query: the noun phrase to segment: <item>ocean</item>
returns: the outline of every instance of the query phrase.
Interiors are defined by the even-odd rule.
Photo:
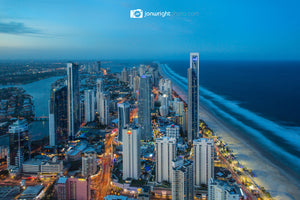
[[[201,104],[220,119],[226,124],[234,129],[238,136],[260,152],[266,158],[290,175],[299,179],[300,175],[300,108],[299,104],[300,100],[300,62],[285,62],[281,61],[277,62],[247,61],[200,61],[199,65],[200,99]],[[161,65],[162,72],[169,77],[177,88],[178,86],[186,95],[187,89],[187,69],[189,66],[189,60],[184,61],[165,61],[166,65]],[[259,166],[252,165],[258,172],[260,171]],[[268,173],[265,171],[261,174]]]

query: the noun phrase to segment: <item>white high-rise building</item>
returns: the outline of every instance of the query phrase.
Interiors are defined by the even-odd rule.
[[[168,181],[170,184],[172,181],[172,161],[175,160],[176,156],[177,149],[176,144],[176,139],[174,138],[162,137],[164,138],[160,138],[156,139],[156,182],[160,183],[163,181]]]
[[[130,122],[130,104],[127,102],[123,102],[125,103],[118,104],[118,129],[119,127],[118,140],[121,141],[122,141],[122,132],[123,128],[127,126]]]
[[[188,141],[191,142],[199,136],[199,54],[197,53],[190,53],[190,67],[188,70]]]
[[[172,200],[194,200],[194,194],[193,175],[193,165],[192,161],[188,160],[178,160],[172,162]]]
[[[178,125],[170,125],[166,127],[166,136],[172,138],[178,139],[179,137],[179,133],[180,129]]]
[[[103,92],[101,92],[100,95],[100,106],[99,113],[100,111],[99,115],[100,123],[102,125],[108,125],[109,123],[109,107],[110,97],[110,93],[107,91]]]
[[[72,63],[68,63],[67,66],[67,80],[68,100],[68,132],[69,138],[73,140],[78,130],[79,132],[80,126],[80,89],[79,66],[76,64]]]
[[[151,94],[151,109],[154,109],[155,103],[155,98],[154,94]]]
[[[159,84],[159,89],[162,93],[168,95],[171,99],[172,97],[172,83],[170,79],[160,79]]]
[[[168,95],[164,94],[159,96],[159,100],[161,104],[160,109],[160,115],[164,117],[168,115],[169,111],[169,99]]]
[[[124,180],[128,178],[137,179],[139,178],[141,171],[141,158],[140,153],[141,155],[140,145],[141,135],[140,128],[136,126],[132,123],[131,125],[124,127],[122,131],[123,137],[123,178]]]
[[[201,138],[193,141],[194,159],[194,180],[195,186],[201,186],[201,184],[205,184],[207,185],[210,179],[210,178],[214,178],[214,141],[211,139]]]
[[[85,123],[87,123],[95,120],[95,95],[94,90],[86,90],[84,91],[85,93],[84,105],[85,117]]]
[[[241,189],[236,186],[234,186],[228,185],[228,183],[224,181],[218,180],[213,180],[212,177],[209,181],[208,190],[208,200],[239,200],[242,196],[240,190]]]
[[[97,155],[95,151],[86,151],[88,152],[84,152],[82,159],[82,176],[86,177],[92,175],[96,173],[97,169],[97,163],[96,161]]]
[[[182,101],[179,100],[181,99],[175,98],[174,97],[173,108],[173,112],[174,110],[176,114],[180,116],[182,116],[184,111],[184,105]]]
[[[104,92],[104,80],[102,78],[98,78],[96,84],[96,93],[97,109],[97,113],[100,114],[101,103],[100,98],[101,93]]]

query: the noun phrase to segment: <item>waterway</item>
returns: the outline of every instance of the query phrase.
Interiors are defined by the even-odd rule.
[[[64,77],[60,76],[55,76],[57,77],[53,77],[33,82],[28,84],[22,85],[0,85],[0,88],[15,87],[22,87],[26,92],[28,94],[32,96],[34,101],[35,112],[35,116],[38,117],[44,116],[48,116],[49,111],[48,110],[48,102],[50,98],[50,96],[51,84],[55,82],[57,80]],[[31,139],[34,141],[35,140],[39,140],[49,135],[49,128],[48,121],[33,121],[29,126],[29,130],[31,135]],[[5,140],[7,139],[3,138],[1,139]]]

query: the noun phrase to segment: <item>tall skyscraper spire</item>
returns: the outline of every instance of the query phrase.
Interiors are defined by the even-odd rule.
[[[197,53],[190,53],[190,67],[188,70],[188,140],[190,143],[194,139],[198,137],[199,133],[199,54]]]

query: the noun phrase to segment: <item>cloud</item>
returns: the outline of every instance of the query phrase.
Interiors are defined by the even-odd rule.
[[[23,23],[19,22],[15,22],[11,21],[12,22],[0,22],[0,33],[11,34],[39,34],[41,33],[40,30],[35,29],[27,26]]]

